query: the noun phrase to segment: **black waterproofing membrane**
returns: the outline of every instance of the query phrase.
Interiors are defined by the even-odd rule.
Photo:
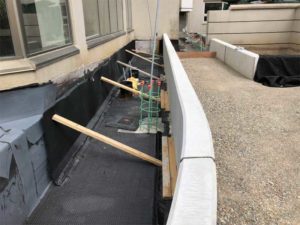
[[[43,122],[51,175],[56,185],[52,186],[42,201],[29,218],[26,224],[151,224],[165,224],[168,217],[171,201],[162,199],[161,184],[161,168],[129,155],[110,146],[74,131],[55,122],[51,118],[55,113],[65,117],[89,128],[137,149],[161,160],[161,135],[117,132],[121,125],[136,126],[138,121],[140,102],[139,97],[120,99],[117,90],[110,85],[100,81],[101,75],[117,81],[122,73],[122,67],[116,64],[116,59],[127,63],[131,56],[122,49],[101,65],[92,73],[86,75],[84,79],[78,82],[58,100],[55,105],[44,114]],[[132,58],[132,64],[150,73],[150,64],[141,59]],[[163,69],[155,66],[154,75],[158,76],[163,73]],[[133,44],[129,44],[126,49],[134,48]]]
[[[300,86],[300,56],[293,56],[295,55],[287,56],[278,56],[260,55],[259,58],[255,75],[254,80],[267,86],[274,87],[291,87]]]
[[[45,139],[47,150],[48,162],[50,175],[56,184],[60,184],[63,180],[62,173],[72,158],[84,142],[85,139],[81,139],[75,143],[75,140],[79,137],[79,133],[68,128],[60,126],[52,120],[52,115],[57,114],[63,116],[84,126],[86,126],[95,114],[98,109],[104,102],[111,90],[113,86],[100,81],[100,77],[103,76],[113,80],[118,80],[122,74],[122,68],[115,62],[119,60],[127,63],[131,56],[125,53],[125,49],[130,49],[134,48],[134,41],[126,46],[100,65],[97,69],[85,75],[85,77],[74,84],[72,88],[56,101],[55,105],[45,112],[43,118],[43,126],[45,133]]]
[[[62,186],[52,186],[45,197],[28,220],[27,224],[80,224],[84,225],[89,224],[102,225],[113,224],[156,224],[157,216],[157,192],[158,194],[157,176],[159,168],[138,158],[129,155],[110,146],[91,138],[88,138],[76,156],[77,160]],[[157,157],[157,138],[155,134],[144,134],[120,133],[117,128],[105,126],[109,116],[117,115],[122,111],[126,116],[130,113],[138,113],[139,109],[139,99],[135,98],[121,100],[117,97],[112,97],[111,101],[107,104],[102,114],[93,129],[94,130],[139,150],[154,157]],[[62,125],[57,125],[57,129],[64,129]]]

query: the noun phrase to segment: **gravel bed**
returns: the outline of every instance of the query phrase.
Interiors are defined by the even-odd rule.
[[[300,87],[292,88],[270,88],[250,80],[237,73],[216,59],[198,58],[200,59],[187,59],[181,60],[184,66],[206,113],[212,133],[216,158],[218,190],[218,224],[241,225],[245,224],[274,225],[300,225],[300,93]]]

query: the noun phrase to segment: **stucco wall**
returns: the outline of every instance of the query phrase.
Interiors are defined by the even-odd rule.
[[[258,5],[236,6],[231,6],[229,11],[209,11],[208,16],[208,40],[215,38],[222,40],[235,45],[258,45],[266,47],[286,47],[292,43],[300,35],[294,32],[297,26],[295,19],[296,11],[300,4],[271,4],[267,5]]]
[[[4,90],[9,89],[20,86],[23,86],[35,83],[39,83],[40,84],[45,83],[51,80],[55,83],[60,83],[70,79],[82,76],[84,70],[93,67],[93,63],[100,62],[114,53],[124,46],[132,40],[133,40],[133,34],[120,37],[97,47],[89,50],[86,54],[82,53],[65,59],[43,68],[30,72],[9,74],[0,76],[0,90]]]
[[[0,90],[5,90],[36,83],[45,83],[51,80],[55,83],[59,83],[69,79],[82,76],[84,70],[94,66],[95,63],[100,62],[114,53],[126,45],[134,39],[134,32],[128,33],[105,43],[88,50],[86,41],[83,10],[82,1],[69,1],[70,14],[71,18],[73,37],[74,46],[80,50],[80,53],[64,59],[45,67],[36,70],[33,64],[27,59],[4,61],[0,61],[0,68],[10,69],[20,67],[28,72],[20,72],[0,75]],[[124,21],[126,30],[126,18]],[[124,15],[126,12],[124,6]]]
[[[292,33],[290,42],[292,43],[293,47],[293,48],[298,49],[300,50],[300,5],[299,8],[296,9],[295,14],[292,31],[294,32]]]
[[[203,0],[194,0],[193,9],[192,11],[187,14],[187,31],[191,33],[200,33],[205,34],[206,32],[206,24],[204,21],[204,4]]]
[[[173,0],[171,1],[161,0],[160,3],[159,28],[158,31],[159,38],[162,38],[162,33],[167,33],[171,39],[178,39],[179,23],[179,18],[180,0]],[[147,0],[139,0],[133,2],[132,8],[133,18],[133,28],[135,31],[135,38],[138,40],[148,40],[152,37],[149,15],[148,11]],[[156,1],[149,0],[149,6],[151,19],[152,31],[155,23]]]

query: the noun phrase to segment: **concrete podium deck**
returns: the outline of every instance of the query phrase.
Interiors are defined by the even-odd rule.
[[[199,58],[197,59],[183,59],[182,62],[194,88],[203,105],[212,133],[216,158],[218,181],[218,224],[300,224],[299,204],[299,197],[300,166],[299,162],[300,156],[300,87],[294,88],[269,88],[244,77],[216,59]]]

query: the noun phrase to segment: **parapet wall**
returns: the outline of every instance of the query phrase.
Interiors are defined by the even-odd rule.
[[[210,43],[210,51],[216,52],[216,57],[220,60],[240,73],[246,77],[252,80],[253,80],[255,73],[257,64],[259,57],[259,55],[255,53],[246,50],[240,47],[235,46],[217,39],[212,39]]]
[[[264,48],[294,48],[299,49],[300,36],[299,35],[299,21],[300,15],[299,10],[300,4],[253,4],[249,5],[232,5],[227,11],[208,11],[208,23],[207,36],[209,41],[215,38],[225,41],[234,45],[247,46],[251,46],[255,45]]]
[[[214,152],[211,134],[208,122],[201,104],[191,84],[178,56],[167,35],[164,33],[164,62],[168,88],[171,116],[172,137],[174,137],[177,162],[177,167],[179,171],[176,184],[175,192],[167,224],[172,225],[180,225],[184,224],[195,225],[201,224],[216,225],[217,204],[216,173],[216,168],[214,160]]]
[[[294,47],[292,48],[299,49],[300,49],[300,7],[296,9],[295,14],[295,15],[293,23],[293,27],[292,29],[293,33],[292,33],[290,42],[292,43]]]

